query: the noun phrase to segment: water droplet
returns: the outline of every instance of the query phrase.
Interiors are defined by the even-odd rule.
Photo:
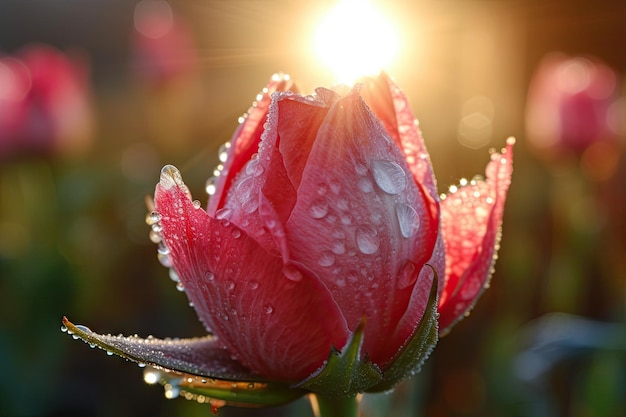
[[[87,326],[81,325],[75,325],[76,329],[82,332],[86,333],[90,333],[91,331]]]
[[[64,325],[62,325],[60,329],[62,332],[67,332],[68,330],[68,328]]]
[[[341,255],[345,253],[346,251],[346,247],[344,243],[344,242],[337,240],[332,243],[332,247],[331,249],[334,254]]]
[[[419,219],[417,213],[414,208],[407,204],[401,203],[395,205],[396,214],[401,233],[404,238],[408,238],[414,235],[417,231],[419,227]]]
[[[199,209],[201,206],[201,202],[198,200],[194,200],[192,204],[195,209]]]
[[[320,219],[327,215],[328,211],[328,204],[326,200],[316,200],[318,201],[313,202],[309,208],[309,213],[311,217],[316,219]]]
[[[232,210],[228,208],[222,208],[218,210],[217,210],[215,214],[215,218],[221,220],[228,220],[230,217],[232,213]]]
[[[170,257],[169,254],[167,254],[157,253],[157,257],[160,263],[164,266],[168,268],[171,268],[173,265]]]
[[[342,197],[338,197],[335,203],[337,208],[340,210],[341,210],[345,211],[350,209],[348,200]]]
[[[357,174],[364,176],[367,175],[368,171],[368,169],[367,165],[363,163],[357,162],[354,167]]]
[[[236,185],[236,193],[238,200],[242,203],[244,203],[251,199],[254,186],[254,181],[252,177],[246,177]]]
[[[258,288],[259,287],[259,283],[260,282],[252,280],[254,281],[249,281],[248,286],[250,289],[254,290]]]
[[[228,151],[231,145],[230,142],[225,142],[227,143],[222,144],[218,150],[218,154],[219,160],[223,163],[227,162],[228,155]]]
[[[372,170],[375,182],[383,191],[389,194],[397,194],[405,189],[407,182],[406,174],[400,165],[392,161],[374,160],[372,163]]]
[[[207,178],[205,185],[205,189],[206,193],[210,196],[214,195],[216,192],[216,183],[218,179],[218,178],[214,176]]]
[[[316,191],[319,196],[321,196],[325,195],[328,191],[328,186],[325,184],[321,183],[317,185]]]
[[[162,241],[158,244],[157,249],[157,253],[159,254],[166,255],[170,253],[170,251],[169,249],[163,241]]]
[[[245,202],[242,203],[242,208],[244,212],[250,214],[254,212],[258,209],[259,205],[259,202],[257,198],[251,198]]]
[[[179,276],[175,270],[174,268],[170,268],[169,271],[169,275],[170,279],[174,282],[180,282],[180,280]]]
[[[264,166],[260,164],[258,158],[254,158],[256,159],[251,159],[246,165],[245,172],[249,175],[253,176],[254,177],[258,177],[263,174],[264,170]]]
[[[205,271],[204,274],[204,279],[206,279],[208,281],[213,281],[215,277],[215,275],[210,271]]]
[[[161,379],[161,373],[155,369],[149,368],[144,371],[144,382],[151,385],[154,384],[158,383]]]
[[[165,189],[169,189],[175,186],[184,186],[183,180],[179,170],[175,166],[171,165],[166,165],[161,169],[160,179],[160,183]]]
[[[273,306],[266,304],[264,307],[264,312],[267,314],[272,314],[274,310]]]
[[[145,220],[148,225],[151,226],[156,223],[157,223],[162,219],[161,214],[156,211],[152,211],[146,215],[146,219]]]
[[[149,238],[152,243],[158,244],[162,239],[162,235],[161,237],[160,233],[156,232],[153,230],[152,229],[149,233]]]
[[[335,256],[329,251],[323,251],[320,256],[318,260],[319,265],[324,267],[328,267],[334,265],[335,261]]]
[[[232,232],[232,237],[236,239],[239,239],[237,238],[241,237],[241,231],[238,229],[234,229]]]
[[[415,266],[412,262],[408,261],[402,266],[399,272],[398,280],[397,281],[397,285],[399,289],[403,289],[408,287],[415,283],[418,274]]]
[[[185,290],[184,285],[180,282],[179,281],[176,285],[176,289],[180,292],[183,292]]]
[[[378,249],[380,243],[378,235],[375,229],[368,226],[359,226],[356,230],[356,242],[359,249],[362,253],[367,254],[371,254],[375,253]]]
[[[370,179],[366,178],[359,178],[358,183],[358,185],[359,189],[365,193],[369,193],[373,191],[374,189],[373,184]]]
[[[235,282],[231,280],[227,280],[226,283],[227,289],[231,291],[234,290],[235,286]]]
[[[283,268],[283,272],[286,277],[290,280],[296,282],[298,282],[302,280],[303,276],[302,272],[295,266],[292,264],[288,264]]]

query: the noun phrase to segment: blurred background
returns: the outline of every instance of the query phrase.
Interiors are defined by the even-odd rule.
[[[218,147],[229,138],[239,119],[274,71],[288,72],[303,91],[337,82],[337,74],[317,56],[312,41],[320,21],[336,3],[330,1],[184,0],[3,0],[0,4],[0,375],[0,416],[210,416],[209,407],[180,399],[166,401],[161,388],[145,384],[138,366],[90,349],[59,331],[62,315],[100,332],[179,337],[201,336],[205,331],[158,261],[145,224],[145,196],[152,194],[161,166],[169,162],[179,167],[195,198],[205,199],[205,181],[218,163]],[[490,148],[501,148],[509,135],[517,137],[514,175],[505,213],[502,244],[492,284],[470,316],[441,341],[421,373],[389,395],[365,396],[365,416],[531,416],[616,417],[626,415],[626,27],[626,3],[619,1],[574,2],[563,0],[534,1],[409,0],[375,4],[398,34],[397,52],[386,68],[410,99],[429,148],[441,193],[464,178],[483,173]],[[305,402],[263,411],[220,410],[220,415],[307,415]]]

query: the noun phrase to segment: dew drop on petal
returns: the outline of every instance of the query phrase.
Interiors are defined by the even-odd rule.
[[[346,247],[344,243],[344,242],[337,240],[332,243],[332,247],[331,250],[334,254],[341,255],[345,253],[346,251]]]
[[[149,233],[149,238],[151,242],[157,244],[161,242],[162,238],[161,234],[160,233],[153,230],[152,229]]]
[[[408,287],[415,283],[418,274],[415,266],[412,262],[408,261],[402,266],[399,272],[398,280],[397,281],[397,285],[399,289],[403,289]]]
[[[283,269],[284,274],[288,279],[292,281],[297,282],[301,281],[303,278],[302,272],[295,266],[291,264],[287,264]]]
[[[170,279],[174,282],[180,282],[180,280],[179,276],[175,270],[174,268],[170,268],[169,271],[169,275]]]
[[[395,205],[396,214],[401,234],[404,238],[408,238],[414,235],[417,231],[419,227],[419,219],[417,213],[414,208],[407,204],[401,203]]]
[[[242,208],[244,212],[249,214],[253,213],[258,209],[259,205],[258,199],[256,198],[250,198],[250,199],[242,203]]]
[[[274,310],[273,306],[269,305],[271,304],[266,304],[264,307],[264,312],[267,314],[272,314]]]
[[[320,219],[327,215],[328,211],[328,204],[326,200],[316,200],[318,201],[313,202],[309,208],[309,213],[311,217],[316,219]]]
[[[248,282],[248,287],[253,290],[259,288],[259,282],[253,280]]]
[[[232,237],[235,239],[239,239],[237,238],[241,237],[241,231],[238,229],[234,229],[232,232]]]
[[[158,254],[167,255],[171,252],[170,251],[169,249],[163,241],[162,241],[158,244],[157,248],[157,252]]]
[[[326,184],[320,183],[319,185],[318,183],[316,190],[317,194],[321,196],[325,195],[328,191],[328,187]]]
[[[335,264],[335,257],[332,252],[328,251],[323,251],[320,256],[318,260],[319,265],[325,267],[329,267]]]
[[[157,253],[157,257],[160,263],[164,266],[168,268],[173,267],[172,262],[170,257],[169,254],[167,254]]]
[[[184,185],[180,172],[175,166],[171,165],[166,165],[161,169],[160,180],[160,184],[166,189],[172,188],[172,187]]]
[[[237,184],[236,189],[236,195],[238,199],[241,203],[244,203],[251,199],[254,186],[254,181],[252,177],[247,177]]]
[[[184,285],[180,282],[179,281],[176,285],[176,289],[180,292],[183,292],[185,290]]]
[[[215,218],[221,220],[225,220],[229,219],[232,213],[232,210],[228,208],[222,208],[218,210],[217,210],[215,214]]]
[[[406,188],[407,180],[406,174],[400,165],[392,161],[374,160],[372,163],[372,171],[376,184],[385,192],[392,195],[400,193]]]
[[[230,142],[226,142],[219,147],[218,154],[219,160],[223,163],[227,162],[228,155],[228,151],[231,145]]]
[[[201,202],[198,200],[194,200],[192,204],[195,209],[199,209],[201,206]]]
[[[204,274],[204,279],[206,279],[208,281],[213,281],[215,277],[215,275],[210,271],[206,271]]]
[[[359,189],[365,193],[369,193],[373,191],[374,189],[373,185],[370,179],[363,177],[358,179],[358,185]]]
[[[367,254],[371,254],[375,253],[378,249],[380,242],[377,232],[372,228],[368,226],[359,226],[356,230],[356,234],[355,234],[357,246],[362,253]]]
[[[205,189],[206,193],[210,196],[214,195],[216,191],[216,187],[217,177],[213,176],[207,179],[205,185]]]
[[[355,170],[357,174],[365,176],[368,172],[368,167],[364,164],[360,162],[356,162],[358,163],[355,163]]]
[[[162,218],[160,213],[156,211],[151,211],[151,212],[147,214],[146,218],[145,222],[146,220],[147,225],[151,226],[154,224],[158,223],[161,219]]]

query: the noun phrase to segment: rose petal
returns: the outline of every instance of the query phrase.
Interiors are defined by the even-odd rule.
[[[508,139],[506,148],[501,153],[493,153],[486,169],[487,180],[474,180],[447,196],[442,202],[442,221],[443,233],[446,249],[446,286],[440,300],[439,308],[440,314],[440,329],[444,333],[471,309],[479,296],[488,284],[499,243],[502,218],[506,195],[511,180],[514,140]]]
[[[207,210],[213,217],[218,209],[224,206],[224,201],[230,188],[236,176],[257,151],[271,102],[271,97],[274,92],[291,90],[297,91],[296,87],[289,77],[283,74],[275,74],[261,92],[249,110],[245,119],[236,130],[231,139],[226,161],[223,163],[224,167],[216,183],[216,193],[210,198]]]
[[[364,78],[361,93],[367,104],[381,121],[386,129],[397,144],[403,151],[409,168],[413,175],[416,183],[426,188],[431,196],[435,201],[439,201],[435,178],[433,173],[431,161],[422,137],[417,120],[414,115],[407,97],[387,74],[383,72],[378,77],[370,78]]]
[[[415,326],[398,341],[388,337],[405,311],[416,280],[411,276],[402,281],[403,272],[409,263],[417,265],[418,271],[431,256],[437,234],[436,215],[420,190],[407,175],[409,171],[401,152],[385,132],[359,96],[356,90],[332,105],[318,133],[303,171],[296,204],[286,228],[292,258],[310,268],[329,289],[345,316],[350,328],[354,331],[364,315],[368,317],[365,332],[364,350],[375,363],[383,363],[397,352],[397,347],[403,344]],[[280,136],[281,142],[298,142],[297,131]],[[296,110],[296,106],[283,106],[281,110],[281,118]]]
[[[160,213],[163,239],[170,251],[170,257],[188,296],[202,321],[217,336],[230,353],[253,371],[270,378],[296,381],[303,378],[318,368],[327,357],[332,345],[343,346],[349,334],[340,312],[323,285],[304,271],[284,270],[281,258],[270,254],[242,230],[227,220],[214,219],[201,209],[196,209],[188,197],[180,178],[169,178],[167,172],[157,187],[155,195],[156,210]],[[302,312],[324,312],[319,315]]]

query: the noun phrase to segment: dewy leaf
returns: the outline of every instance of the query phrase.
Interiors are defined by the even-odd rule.
[[[361,359],[361,348],[363,341],[365,320],[362,320],[349,341],[341,352],[334,350],[330,353],[329,358],[324,366],[303,381],[297,384],[296,388],[303,388],[333,398],[345,398],[352,397],[380,383],[382,379],[382,374],[379,368],[366,357]]]
[[[252,374],[239,363],[231,359],[229,353],[218,344],[216,338],[210,335],[201,338],[183,339],[159,339],[151,337],[145,339],[135,336],[128,337],[98,334],[83,326],[74,324],[64,317],[63,322],[63,329],[77,339],[81,339],[93,347],[98,347],[110,353],[138,363],[142,366],[150,365],[149,371],[153,372],[150,377],[145,376],[145,380],[151,383],[160,382],[166,386],[166,396],[172,398],[182,393],[186,399],[202,400],[213,405],[265,406],[285,404],[305,394],[304,390],[291,388],[287,383],[266,381],[257,375]]]
[[[168,372],[149,367],[144,371],[144,380],[149,384],[160,383],[165,387],[165,394],[167,398],[182,397],[186,399],[209,404],[217,408],[226,405],[245,407],[257,407],[282,405],[295,400],[305,394],[305,390],[293,389],[288,384],[271,382],[230,381],[208,378],[174,372]]]
[[[436,270],[427,264],[433,271],[433,281],[426,309],[419,325],[409,339],[407,344],[401,349],[395,358],[391,361],[391,365],[384,371],[383,380],[375,386],[368,389],[367,392],[374,392],[387,391],[391,389],[402,380],[417,373],[434,348],[438,340],[438,317],[437,306],[438,302],[437,292],[438,282]]]
[[[157,366],[166,369],[208,377],[231,380],[245,379],[254,381],[260,379],[234,360],[230,359],[228,352],[219,346],[215,337],[207,336],[201,338],[183,339],[160,339],[152,337],[143,339],[137,336],[128,337],[98,334],[83,326],[75,325],[64,317],[63,324],[73,337],[81,339],[93,347],[97,346],[109,352],[143,365]]]

